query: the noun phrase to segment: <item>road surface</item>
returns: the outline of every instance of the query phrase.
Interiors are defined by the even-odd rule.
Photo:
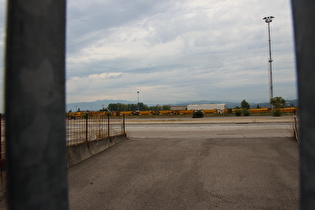
[[[70,209],[76,210],[85,209],[136,209],[198,209],[298,209],[299,176],[298,169],[298,145],[292,138],[290,119],[281,118],[264,121],[246,122],[242,121],[218,122],[208,123],[206,119],[192,122],[164,122],[153,120],[135,120],[127,122],[127,128],[129,139],[69,169],[69,189]]]

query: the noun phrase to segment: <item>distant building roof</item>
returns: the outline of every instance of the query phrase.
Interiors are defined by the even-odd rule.
[[[226,109],[226,105],[224,104],[191,104],[187,106],[187,110],[214,110],[212,109],[222,110]]]
[[[186,110],[187,108],[187,106],[172,106],[171,105],[170,110],[176,111],[179,110],[177,111],[182,110]]]

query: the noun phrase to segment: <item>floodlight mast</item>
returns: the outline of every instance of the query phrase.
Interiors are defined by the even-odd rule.
[[[274,98],[273,97],[273,87],[272,70],[272,62],[273,62],[271,54],[271,44],[270,27],[270,23],[271,23],[273,18],[275,17],[272,16],[267,16],[269,17],[264,17],[263,19],[268,25],[268,35],[269,51],[269,58],[268,63],[269,61],[269,75],[270,91],[270,99]],[[273,106],[271,104],[271,106],[273,110]]]

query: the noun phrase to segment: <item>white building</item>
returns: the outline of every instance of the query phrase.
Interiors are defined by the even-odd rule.
[[[171,106],[170,109],[171,110],[177,111],[182,110],[186,110],[187,107],[185,106]]]
[[[187,110],[216,110],[220,112],[223,112],[225,108],[226,110],[226,105],[224,104],[191,104],[187,106]]]

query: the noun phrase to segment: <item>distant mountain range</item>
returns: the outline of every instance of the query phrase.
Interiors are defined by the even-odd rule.
[[[120,100],[97,100],[99,101],[90,102],[86,102],[70,103],[66,105],[66,111],[77,111],[78,109],[83,110],[95,111],[99,110],[103,108],[107,108],[108,104],[115,103],[132,104],[136,104],[137,102],[136,101]],[[169,104],[172,106],[186,106],[190,104],[226,104],[227,108],[233,108],[237,106],[240,106],[240,101],[239,103],[235,102],[221,101],[200,100],[198,101],[179,101],[174,104]],[[258,104],[261,107],[268,107],[270,104],[267,102],[263,102],[261,103],[250,103],[251,108],[256,108]],[[297,106],[298,102],[297,100],[287,100],[287,105],[296,106]],[[155,104],[148,104],[146,105],[153,106],[157,104]],[[165,104],[160,104],[163,105]]]
[[[78,109],[82,110],[97,111],[103,108],[107,108],[109,104],[114,103],[132,104],[136,104],[138,102],[133,101],[121,100],[96,100],[98,101],[90,102],[84,102],[72,103],[66,104],[66,111],[70,111],[69,110],[73,111],[77,111]]]
[[[176,102],[176,105],[181,106],[179,105],[186,106],[190,104],[226,104],[227,108],[233,108],[237,106],[240,106],[240,102],[236,102],[220,101],[219,101],[202,100],[198,101],[192,101],[180,102]],[[259,106],[260,107],[269,107],[270,105],[270,103],[268,102],[264,102],[260,103],[250,103],[250,107],[253,108],[257,108],[258,104]],[[296,106],[298,105],[298,101],[296,100],[286,100],[286,104],[289,106]]]

